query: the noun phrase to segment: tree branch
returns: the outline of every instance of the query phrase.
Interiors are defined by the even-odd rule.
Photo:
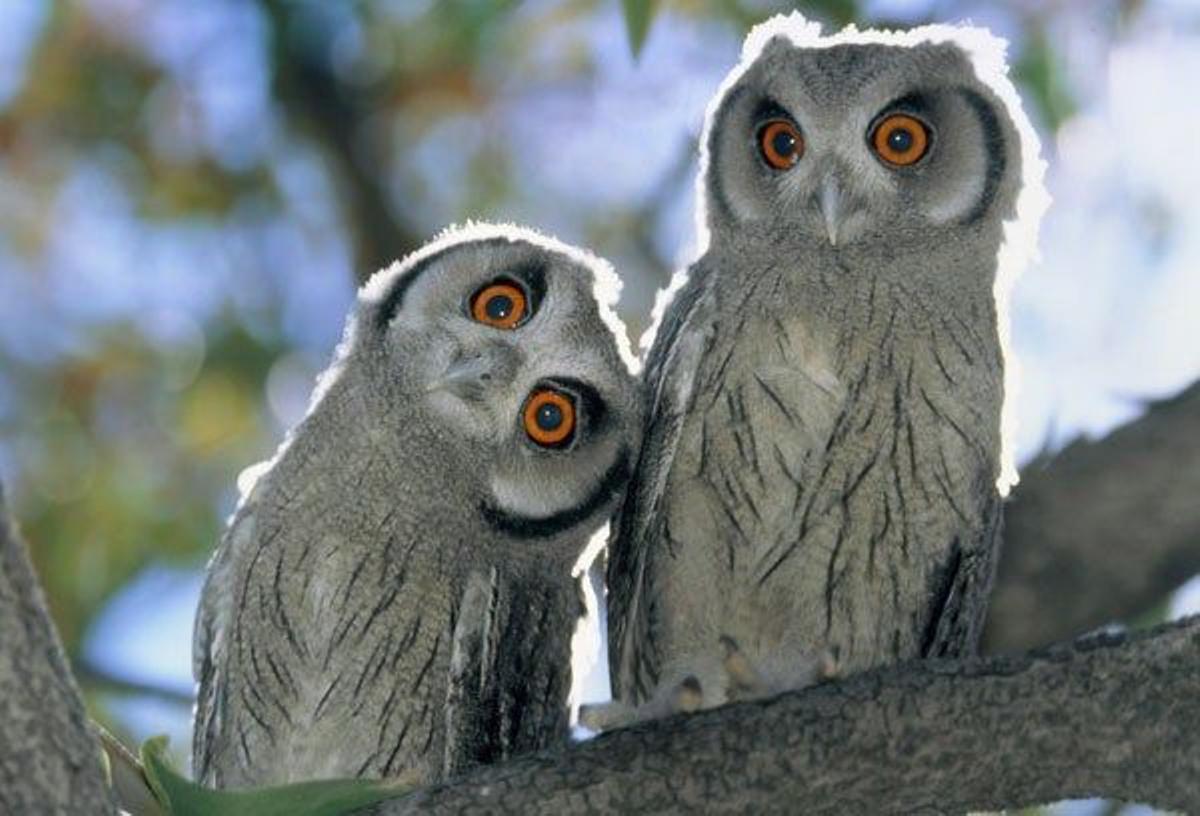
[[[102,770],[100,748],[88,728],[84,708],[38,586],[24,546],[10,517],[0,488],[0,645],[0,773],[0,813],[116,813]]]
[[[302,36],[292,29],[305,23],[299,19],[304,10],[279,0],[264,0],[263,7],[272,21],[276,54],[274,62],[276,96],[290,117],[325,149],[347,206],[347,222],[355,238],[358,253],[356,272],[361,282],[376,271],[401,258],[420,245],[421,240],[400,223],[388,201],[384,157],[371,148],[367,133],[372,118],[383,108],[383,100],[371,92],[340,83],[330,67],[328,52],[331,43],[315,29]]]
[[[909,663],[753,703],[738,704],[619,730],[557,753],[545,753],[478,770],[462,778],[362,812],[393,816],[412,813],[518,813],[522,814],[690,812],[723,813],[959,813],[976,809],[999,810],[1068,798],[1098,796],[1137,801],[1194,813],[1200,809],[1200,617],[1144,633],[1092,638],[1030,656]]]
[[[1200,570],[1200,408],[1199,381],[1174,398],[1151,404],[1143,417],[1119,428],[1100,441],[1077,440],[1052,458],[1027,467],[1006,513],[1005,541],[984,638],[984,652],[1017,651],[1065,639],[1111,622],[1124,620],[1145,611]]]
[[[168,684],[143,681],[118,675],[98,665],[87,657],[81,657],[72,662],[73,674],[77,681],[84,689],[121,695],[148,698],[167,704],[182,707],[190,710],[196,703],[193,691],[173,687]]]

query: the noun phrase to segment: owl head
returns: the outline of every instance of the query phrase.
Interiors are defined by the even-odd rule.
[[[424,248],[379,274],[364,286],[350,334],[347,368],[354,364],[385,423],[415,423],[431,446],[453,458],[445,467],[459,474],[454,492],[472,497],[485,522],[503,533],[549,537],[610,510],[630,471],[640,432],[640,408],[635,377],[636,365],[623,326],[612,310],[620,285],[610,265],[592,255],[522,228],[474,223],[445,232]]]
[[[824,38],[815,24],[792,16],[778,17],[756,28],[748,38],[742,58],[711,105],[702,140],[701,229],[713,232],[759,224],[807,239],[822,238],[837,246],[872,240],[929,240],[931,230],[999,222],[1013,216],[1022,178],[1022,138],[1005,95],[1013,88],[1003,74],[1003,43],[978,29],[931,26],[901,33],[848,30]],[[980,79],[979,63],[995,58],[1001,66],[987,83]],[[1016,114],[1027,127],[1017,103]]]

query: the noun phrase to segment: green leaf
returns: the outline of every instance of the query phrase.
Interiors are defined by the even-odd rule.
[[[632,54],[636,58],[639,54],[643,46],[656,9],[656,0],[621,0]]]
[[[142,762],[116,738],[97,722],[91,721],[91,728],[99,739],[101,745],[107,780],[121,809],[132,816],[165,816],[162,804],[149,784]]]
[[[313,781],[273,787],[228,791],[210,789],[190,781],[171,768],[164,757],[167,741],[165,735],[148,739],[141,748],[141,758],[147,781],[169,816],[338,816],[353,810],[402,795],[409,787],[393,781],[350,779]]]

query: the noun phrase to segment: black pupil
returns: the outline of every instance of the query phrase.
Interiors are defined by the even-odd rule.
[[[548,402],[538,408],[536,416],[536,422],[539,428],[544,431],[555,431],[563,424],[563,414],[561,409],[556,403]]]
[[[485,312],[490,319],[498,321],[506,319],[511,315],[514,305],[511,297],[507,295],[498,294],[490,297],[485,305]]]
[[[897,152],[902,153],[907,151],[913,146],[913,134],[906,128],[901,127],[894,130],[888,135],[888,143],[891,149]]]
[[[772,147],[776,154],[785,158],[789,158],[794,154],[796,145],[796,139],[792,134],[785,130],[781,130],[774,135],[772,142]]]

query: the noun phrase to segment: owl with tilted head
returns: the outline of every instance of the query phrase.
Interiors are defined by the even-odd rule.
[[[476,224],[450,231],[375,277],[362,288],[334,363],[318,383],[311,409],[270,462],[256,469],[208,570],[195,626],[194,671],[199,684],[194,733],[194,775],[210,787],[237,788],[337,777],[388,777],[421,784],[567,738],[572,634],[583,606],[572,568],[591,537],[607,520],[629,475],[641,425],[633,356],[612,307],[620,284],[609,265],[590,254],[519,227]]]
[[[1045,204],[1037,142],[1004,66],[1003,43],[979,28],[932,26],[894,33],[855,30],[822,37],[818,26],[796,15],[774,18],[750,32],[741,59],[708,107],[697,190],[701,253],[660,298],[645,372],[646,432],[630,490],[615,522],[608,566],[611,669],[616,703],[642,717],[800,687],[831,671],[845,673],[919,656],[961,655],[975,650],[996,558],[1003,497],[1013,474],[1007,442],[1007,286],[1031,255],[1036,222]]]

